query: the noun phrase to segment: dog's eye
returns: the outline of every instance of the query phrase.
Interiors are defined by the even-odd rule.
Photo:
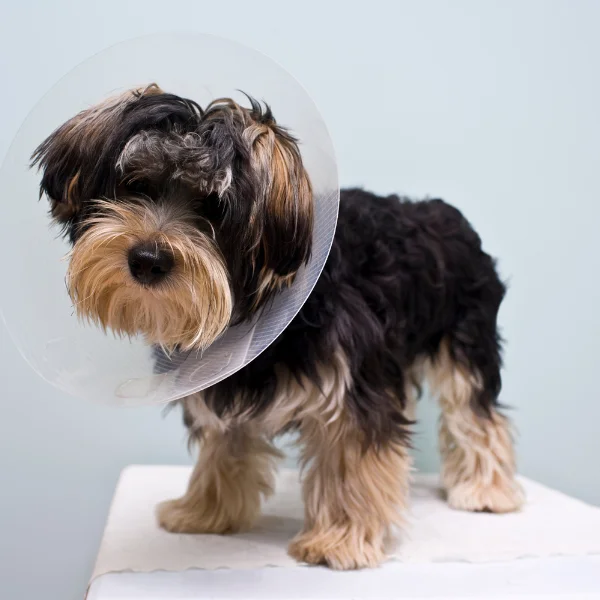
[[[199,209],[203,217],[213,222],[217,222],[222,220],[225,214],[225,204],[223,200],[219,198],[218,193],[212,193],[200,201],[199,205]]]
[[[153,197],[155,189],[155,185],[152,184],[149,180],[143,179],[140,179],[126,183],[126,187],[128,192],[135,195],[139,195],[144,196]]]

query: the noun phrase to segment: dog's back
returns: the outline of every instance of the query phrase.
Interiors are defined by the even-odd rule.
[[[496,273],[493,260],[482,250],[479,237],[459,211],[441,200],[412,201],[395,196],[381,197],[359,189],[342,190],[337,231],[328,261],[313,292],[292,323],[266,351],[243,369],[211,389],[206,396],[211,407],[219,416],[241,409],[259,413],[268,409],[274,398],[279,372],[289,371],[296,377],[318,380],[317,365],[328,363],[334,354],[341,352],[345,355],[355,391],[347,399],[369,437],[381,441],[404,435],[405,422],[398,410],[398,405],[404,406],[407,371],[420,359],[436,357],[443,340],[457,357],[469,364],[478,357],[472,346],[485,346],[485,360],[473,363],[486,380],[490,393],[486,394],[484,404],[492,402],[500,389],[499,354],[496,332],[496,315],[505,289]],[[394,393],[390,396],[382,392],[382,387]]]

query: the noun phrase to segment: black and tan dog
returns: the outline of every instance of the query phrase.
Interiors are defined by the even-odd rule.
[[[523,499],[517,483],[509,422],[498,408],[501,360],[496,318],[505,290],[476,233],[459,211],[440,200],[414,202],[395,196],[381,197],[355,189],[342,191],[337,232],[325,269],[302,310],[279,338],[249,365],[215,386],[182,400],[185,422],[202,449],[185,496],[159,506],[159,523],[169,531],[228,533],[251,527],[259,513],[262,498],[273,491],[274,471],[279,454],[270,442],[283,431],[298,430],[304,468],[305,524],[289,551],[298,560],[346,569],[377,565],[384,557],[384,540],[391,525],[403,523],[410,469],[409,446],[412,406],[424,379],[441,402],[440,444],[443,457],[443,482],[450,505],[459,509],[501,512],[518,509]],[[217,100],[206,108],[152,86],[113,98],[73,117],[38,147],[32,160],[43,169],[41,189],[50,199],[52,219],[63,225],[73,245],[66,282],[78,315],[118,334],[141,335],[164,351],[206,348],[231,325],[252,318],[283,288],[290,285],[311,254],[314,198],[295,138],[253,99],[247,109],[229,99]]]

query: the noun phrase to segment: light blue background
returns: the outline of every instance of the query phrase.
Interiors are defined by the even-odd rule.
[[[375,191],[440,196],[461,207],[481,234],[489,251],[499,257],[500,270],[511,284],[500,318],[507,342],[504,401],[511,405],[520,434],[518,450],[521,473],[600,505],[598,353],[600,288],[600,225],[599,139],[600,4],[593,1],[499,1],[295,2],[107,0],[101,3],[33,2],[3,6],[0,27],[0,153],[3,157],[21,122],[40,97],[63,74],[90,55],[123,39],[168,28],[212,32],[243,42],[275,58],[302,82],[321,109],[337,148],[342,185],[361,184]],[[128,463],[188,463],[179,414],[162,419],[159,408],[111,409],[68,398],[39,379],[20,358],[2,327],[0,334],[1,413],[0,418],[0,598],[12,599],[74,600],[83,596],[118,473]],[[425,401],[416,441],[418,466],[426,471],[436,467],[434,407]],[[3,220],[19,212],[11,198],[1,198]]]

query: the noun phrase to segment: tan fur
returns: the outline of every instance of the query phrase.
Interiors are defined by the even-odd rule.
[[[262,174],[264,197],[264,222],[271,226],[276,223],[294,223],[294,230],[288,243],[293,241],[302,231],[308,222],[308,227],[312,232],[313,214],[313,199],[312,188],[296,145],[284,137],[277,135],[273,129],[267,127],[253,144],[256,167]],[[287,273],[284,277],[279,276],[270,269],[262,269],[260,276],[260,283],[256,297],[256,304],[266,295],[289,285],[295,280],[296,272]],[[260,248],[268,264],[269,258],[269,239],[261,236],[261,244],[256,247],[255,255]],[[254,220],[254,227],[260,230],[264,224],[259,220]]]
[[[65,192],[65,197],[62,202],[51,199],[51,213],[54,218],[60,222],[66,221],[74,216],[78,209],[78,203],[76,191],[80,174],[78,171],[75,176],[71,178]]]
[[[236,419],[235,421],[231,418],[219,418],[206,404],[203,392],[198,392],[182,399],[184,410],[191,417],[192,421],[190,427],[190,441],[195,441],[196,438],[200,438],[202,430],[225,432],[233,425],[240,425],[246,422],[248,419]]]
[[[391,443],[382,448],[366,447],[358,425],[346,409],[345,398],[351,378],[347,362],[342,353],[338,352],[330,366],[321,373],[323,395],[314,387],[311,402],[303,402],[296,411],[290,406],[294,414],[300,414],[300,442],[303,448],[301,463],[306,472],[303,488],[303,497],[305,508],[305,521],[303,530],[290,544],[289,553],[298,560],[314,564],[325,564],[336,569],[352,569],[376,566],[384,557],[384,543],[392,525],[403,525],[402,513],[406,506],[411,459],[403,445]]]
[[[411,465],[410,456],[404,444],[394,443],[379,447],[367,445],[344,400],[351,380],[346,356],[339,350],[328,364],[318,367],[321,383],[318,387],[305,380],[298,380],[285,370],[278,371],[278,388],[270,409],[256,418],[242,413],[217,417],[207,406],[201,393],[184,401],[193,421],[192,429],[208,430],[208,440],[185,498],[162,505],[158,516],[162,526],[173,531],[226,531],[239,529],[252,522],[259,508],[265,480],[273,464],[263,460],[263,467],[255,468],[254,452],[263,458],[269,455],[269,447],[245,445],[246,474],[243,485],[249,489],[248,511],[243,511],[239,502],[242,493],[229,476],[240,458],[232,458],[234,466],[227,463],[231,445],[224,441],[246,427],[251,427],[256,440],[259,432],[270,437],[285,429],[292,422],[299,426],[304,476],[303,489],[305,520],[303,529],[290,544],[289,552],[297,560],[314,564],[325,564],[336,569],[352,569],[375,566],[384,559],[386,538],[392,527],[402,525],[407,502]],[[515,478],[515,464],[509,422],[496,410],[490,419],[476,414],[469,403],[481,386],[480,377],[453,361],[443,344],[435,361],[417,361],[408,374],[406,390],[407,400],[407,417],[411,418],[417,389],[424,375],[428,377],[434,392],[439,394],[443,412],[440,433],[441,448],[444,459],[443,481],[448,493],[448,501],[454,508],[503,512],[517,509],[522,503],[521,489]],[[212,490],[222,490],[218,499]]]
[[[285,371],[278,374],[279,384],[273,404],[267,412],[249,421],[247,415],[217,417],[208,408],[201,393],[185,399],[186,410],[193,420],[192,430],[205,430],[205,441],[187,493],[182,499],[163,504],[159,509],[159,523],[169,531],[231,531],[249,524],[256,515],[267,477],[272,465],[270,447],[257,442],[259,431],[270,437],[287,427],[292,421],[299,423],[304,467],[307,471],[303,489],[306,517],[304,529],[290,545],[290,554],[305,563],[325,563],[336,569],[350,569],[376,565],[384,556],[384,540],[392,525],[402,524],[402,511],[405,507],[410,466],[410,458],[404,447],[394,444],[378,449],[371,447],[366,450],[357,425],[345,409],[344,398],[351,380],[347,362],[342,352],[336,352],[329,364],[320,366],[321,385],[317,387],[307,380],[299,381]],[[232,478],[229,472],[239,473],[240,456],[228,458],[231,449],[230,436],[240,435],[247,428],[254,432],[254,441],[243,446],[246,472],[241,480]],[[241,510],[240,498],[249,503],[248,511]],[[249,487],[248,499],[244,490],[239,486]],[[214,490],[221,490],[216,498]]]
[[[481,387],[480,377],[452,360],[444,343],[438,355],[429,367],[429,378],[434,392],[438,395],[442,411],[439,434],[440,446],[443,460],[442,482],[446,490],[449,504],[454,508],[475,511],[507,512],[517,510],[521,507],[523,500],[522,490],[515,478],[515,458],[509,420],[495,409],[490,418],[476,413],[470,404],[473,396]]]
[[[341,422],[341,418],[345,409],[344,402],[344,396],[351,379],[346,359],[339,350],[331,359],[330,364],[319,366],[319,374],[322,384],[318,387],[308,379],[298,380],[288,372],[282,369],[278,374],[278,386],[275,399],[266,414],[260,417],[261,426],[272,436],[285,429],[290,422],[308,423],[307,422],[319,423],[322,428]]]
[[[293,272],[285,275],[279,275],[272,270],[273,269],[263,267],[260,271],[258,288],[256,291],[253,304],[254,307],[258,307],[265,296],[272,292],[278,292],[290,286],[296,278],[297,272]]]
[[[203,435],[200,456],[190,480],[187,492],[182,498],[164,502],[157,507],[159,525],[169,531],[183,533],[227,533],[246,530],[252,527],[260,512],[261,500],[274,492],[274,470],[276,462],[282,454],[250,427],[238,427],[225,431],[208,431]]]
[[[317,387],[307,379],[298,380],[288,371],[282,368],[277,372],[278,383],[273,402],[267,411],[251,418],[247,413],[237,412],[233,415],[226,414],[219,418],[207,406],[202,391],[184,399],[184,407],[193,420],[192,430],[210,429],[223,432],[244,425],[251,419],[252,424],[269,437],[274,437],[286,429],[291,422],[307,420],[318,421],[324,427],[339,420],[344,409],[344,395],[350,380],[347,363],[341,352],[334,354],[329,365],[320,365],[321,386]]]
[[[406,372],[406,382],[404,387],[405,399],[405,404],[404,417],[414,422],[417,417],[417,402],[422,390],[423,381],[425,377],[425,367],[426,361],[419,357]]]
[[[303,463],[308,469],[303,488],[305,511],[304,529],[290,544],[289,553],[298,560],[314,564],[325,564],[335,569],[352,569],[377,566],[385,557],[384,544],[392,526],[403,526],[403,513],[406,508],[411,460],[407,450],[399,444],[389,444],[381,448],[370,446],[365,450],[364,443],[355,424],[345,416],[325,426],[315,421],[303,422],[301,428],[304,446]]]
[[[149,343],[162,345],[166,350],[178,345],[183,349],[207,347],[225,330],[231,317],[232,300],[226,267],[216,244],[210,236],[199,231],[191,222],[195,217],[173,203],[168,206],[98,201],[99,215],[87,221],[91,226],[77,241],[72,251],[67,277],[68,288],[78,316],[121,335],[143,334]],[[158,286],[143,287],[130,276],[127,261],[128,250],[138,243],[151,241],[173,252],[175,266],[167,280]]]
[[[251,525],[260,508],[260,496],[268,495],[272,487],[271,474],[277,452],[260,435],[271,438],[285,428],[292,420],[306,418],[310,415],[315,419],[320,419],[324,427],[328,421],[337,419],[342,411],[343,392],[349,377],[344,361],[336,355],[330,368],[322,369],[323,384],[321,392],[308,381],[299,382],[287,372],[280,372],[276,397],[271,407],[266,413],[252,419],[247,414],[239,413],[219,417],[207,407],[202,391],[183,400],[185,411],[192,420],[190,427],[193,436],[202,438],[199,458],[186,494],[183,498],[163,503],[157,510],[160,526],[170,531],[187,532],[223,532],[244,529]],[[233,448],[243,449],[243,455],[231,456]],[[244,470],[243,476],[239,477],[240,469]],[[231,442],[237,438],[236,446]]]

